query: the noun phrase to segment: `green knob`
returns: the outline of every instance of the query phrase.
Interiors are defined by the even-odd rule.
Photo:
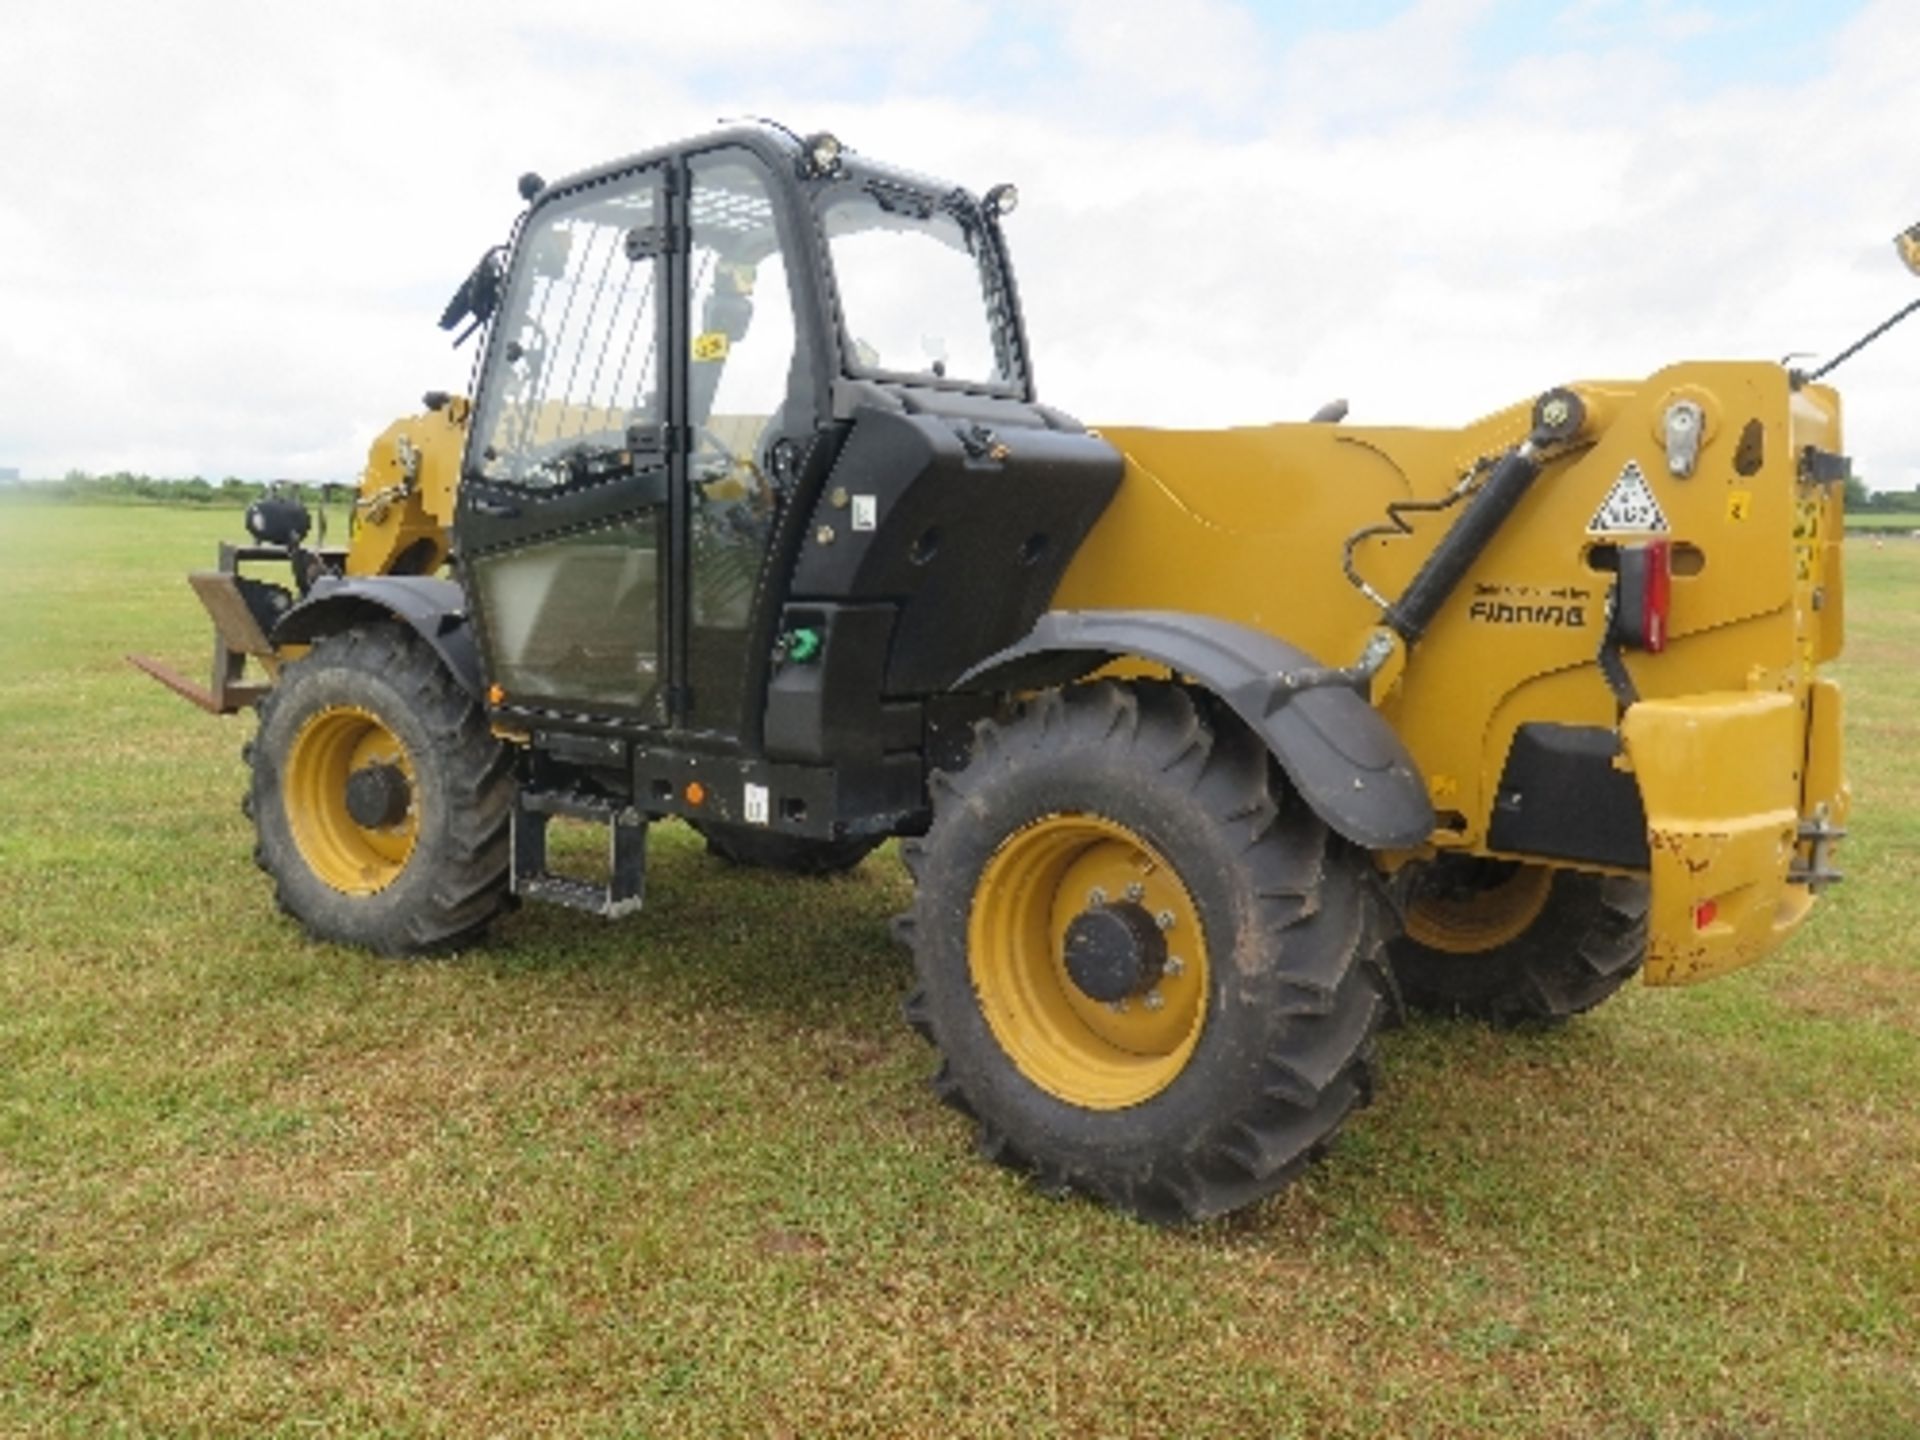
[[[817,658],[822,647],[822,636],[818,630],[805,626],[789,633],[787,647],[787,657],[797,663],[809,663]]]

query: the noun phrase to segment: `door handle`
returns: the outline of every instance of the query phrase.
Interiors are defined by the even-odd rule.
[[[519,507],[508,502],[476,496],[469,500],[470,508],[476,513],[490,518],[501,519],[517,518],[520,513]]]

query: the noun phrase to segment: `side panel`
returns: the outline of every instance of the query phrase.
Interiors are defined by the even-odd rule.
[[[1097,437],[1034,427],[997,427],[932,415],[909,415],[868,408],[859,412],[815,506],[791,583],[791,601],[885,601],[898,606],[898,619],[880,688],[888,696],[937,694],[986,656],[1021,639],[1042,613],[1064,570],[1113,495],[1123,469],[1120,455]]]
[[[1799,480],[1801,444],[1839,445],[1832,393],[1816,386],[1795,395],[1782,368],[1757,362],[1678,365],[1637,383],[1583,382],[1577,386],[1593,417],[1593,442],[1551,461],[1435,620],[1379,706],[1427,777],[1434,805],[1458,819],[1435,842],[1485,852],[1501,773],[1519,725],[1538,721],[1613,728],[1619,708],[1595,660],[1605,628],[1612,545],[1661,534],[1676,547],[1669,645],[1663,654],[1629,653],[1626,663],[1642,696],[1665,697],[1757,687],[1804,690],[1809,668],[1836,649],[1840,598],[1837,555],[1829,550],[1833,486],[1815,496]],[[1152,608],[1207,615],[1276,635],[1335,664],[1353,660],[1380,616],[1340,572],[1347,538],[1386,519],[1390,503],[1439,500],[1476,464],[1524,436],[1529,412],[1519,405],[1454,431],[1297,424],[1208,432],[1104,428],[1129,461],[1121,490],[1074,560],[1051,603],[1055,609]],[[1397,597],[1459,511],[1406,511],[1409,533],[1369,537],[1353,549],[1354,569],[1383,596]],[[1702,444],[1688,474],[1669,468],[1662,418],[1681,402],[1700,407]],[[1605,502],[1635,472],[1659,506],[1659,522],[1638,530]],[[1769,764],[1794,767],[1797,748]]]

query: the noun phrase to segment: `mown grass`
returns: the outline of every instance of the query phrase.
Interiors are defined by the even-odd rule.
[[[1849,531],[1869,530],[1883,530],[1903,534],[1920,532],[1920,514],[1855,511],[1847,514],[1845,523]]]
[[[1309,1178],[1248,1216],[1188,1233],[1157,1233],[1080,1202],[1048,1201],[969,1155],[966,1129],[924,1090],[927,1054],[896,1019],[906,966],[885,935],[906,888],[884,853],[847,879],[817,884],[727,872],[678,830],[658,836],[646,914],[617,926],[539,908],[509,918],[486,948],[434,963],[393,963],[310,943],[274,913],[237,806],[244,721],[205,718],[123,666],[122,651],[155,650],[197,670],[204,624],[180,573],[206,562],[232,515],[10,505],[0,520],[0,1431],[22,1434],[1248,1435],[1909,1436],[1920,1431],[1920,976],[1909,938],[1920,928],[1920,548],[1851,545],[1852,876],[1784,955],[1697,991],[1634,991],[1562,1032],[1518,1036],[1425,1021],[1386,1037],[1383,1094]]]

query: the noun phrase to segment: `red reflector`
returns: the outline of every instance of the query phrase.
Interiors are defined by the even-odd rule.
[[[1643,625],[1642,648],[1650,652],[1661,652],[1666,648],[1671,595],[1671,546],[1668,540],[1655,540],[1646,545],[1645,587],[1642,608]]]
[[[1716,900],[1709,899],[1697,905],[1694,910],[1694,922],[1697,930],[1704,930],[1713,924],[1717,916],[1718,905]]]

